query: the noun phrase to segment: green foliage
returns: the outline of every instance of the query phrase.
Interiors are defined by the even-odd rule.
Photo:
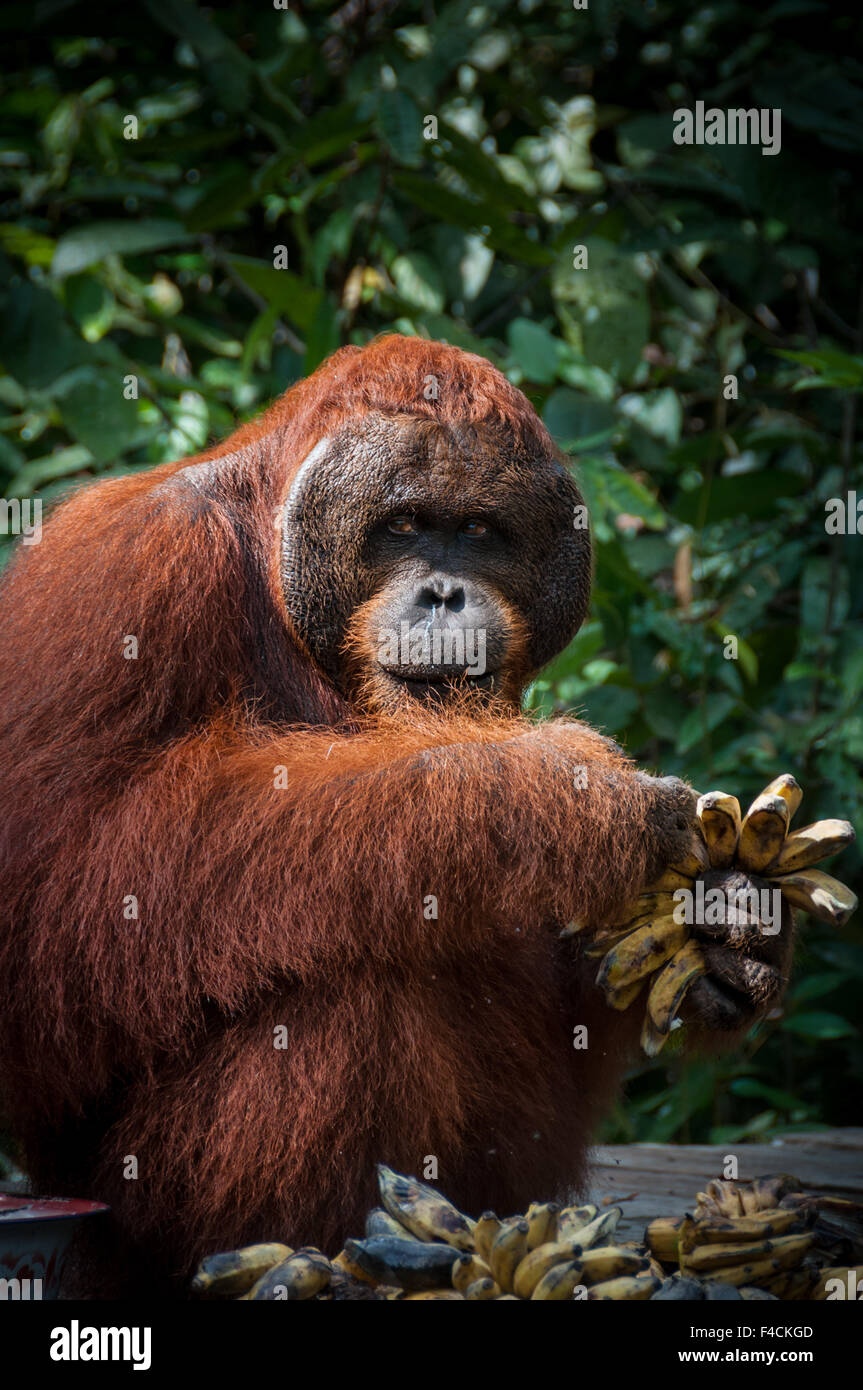
[[[6,56],[0,90],[0,473],[6,496],[55,498],[74,483],[183,456],[253,413],[342,342],[364,342],[384,328],[445,339],[489,356],[528,394],[573,462],[590,505],[598,565],[591,621],[530,692],[534,709],[576,708],[621,740],[641,763],[746,797],[783,769],[795,773],[806,791],[804,819],[840,814],[862,824],[863,538],[825,531],[825,502],[863,488],[856,406],[863,381],[863,315],[854,227],[861,225],[863,194],[850,162],[863,148],[863,68],[853,55],[860,22],[817,0],[695,8],[681,0],[592,0],[589,11],[533,0],[361,6],[235,4],[203,10],[186,0],[151,0],[99,13],[104,37],[91,36],[87,6],[5,7],[0,22]],[[735,1139],[857,1119],[863,938],[854,923],[840,936],[811,924],[805,929],[786,1013],[759,1026],[734,1058],[686,1063],[673,1052],[637,1072],[610,1134],[645,1139]],[[695,104],[782,108],[782,148],[674,145],[672,111]],[[860,884],[860,853],[847,853],[838,872]]]

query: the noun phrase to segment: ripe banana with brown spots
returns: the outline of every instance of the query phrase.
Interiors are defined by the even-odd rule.
[[[737,798],[720,791],[713,791],[700,796],[697,803],[697,815],[708,851],[711,867],[721,869],[728,868],[733,864],[737,850],[741,824],[741,810]]]
[[[783,796],[764,792],[754,800],[742,822],[737,850],[737,859],[741,868],[750,873],[762,874],[778,859],[786,834],[790,817],[789,803]]]
[[[844,926],[858,905],[857,897],[848,887],[827,873],[816,869],[810,869],[805,872],[787,874],[774,880],[791,905],[800,908],[818,919],[839,927]]]
[[[607,952],[597,975],[597,984],[604,989],[618,990],[656,972],[684,946],[690,935],[689,927],[676,921],[672,912],[633,930],[619,943]]]
[[[472,1222],[438,1191],[414,1178],[406,1178],[380,1163],[377,1170],[379,1190],[383,1206],[393,1219],[419,1239],[425,1241],[441,1240],[458,1249],[469,1250],[473,1248],[474,1240]]]

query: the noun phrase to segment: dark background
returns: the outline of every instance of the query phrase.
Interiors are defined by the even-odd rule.
[[[6,497],[54,499],[76,483],[190,454],[252,414],[342,342],[365,342],[382,328],[446,339],[486,355],[529,395],[573,463],[590,504],[598,559],[592,619],[530,696],[537,709],[576,708],[620,739],[643,764],[748,798],[780,771],[794,772],[806,792],[800,823],[835,814],[862,826],[863,537],[826,535],[824,501],[863,486],[857,410],[863,379],[863,302],[860,257],[863,72],[860,20],[837,5],[784,0],[772,5],[591,0],[588,12],[561,3],[378,3],[198,6],[181,0],[134,4],[6,4],[0,17],[0,478]],[[841,932],[803,921],[794,982],[782,1017],[761,1024],[732,1058],[683,1062],[673,1047],[632,1075],[627,1101],[606,1129],[608,1138],[726,1142],[861,1120],[863,935],[855,921]],[[700,100],[709,106],[781,108],[782,153],[768,158],[756,147],[674,145],[672,111]],[[835,868],[860,890],[861,856],[855,846]],[[574,245],[588,247],[589,270],[572,270]],[[724,399],[723,378],[737,375],[739,399]],[[438,117],[438,139],[422,138],[427,115]],[[723,658],[725,635],[737,636],[737,659]],[[128,376],[138,378],[138,400],[123,396]],[[276,248],[285,247],[289,269],[274,269]]]

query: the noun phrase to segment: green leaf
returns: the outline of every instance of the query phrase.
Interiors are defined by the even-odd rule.
[[[446,188],[442,184],[418,174],[398,173],[393,180],[395,188],[425,214],[437,221],[452,224],[468,232],[480,234],[488,246],[528,265],[547,266],[553,261],[553,253],[537,241],[533,241],[511,224],[501,218],[495,208],[485,201],[475,202]]]
[[[542,411],[543,421],[560,446],[575,452],[583,441],[612,430],[617,422],[612,406],[585,393],[565,388],[554,390],[549,396]]]
[[[754,1098],[768,1100],[775,1108],[793,1111],[800,1106],[800,1099],[789,1093],[767,1084],[754,1077],[747,1076],[735,1078],[730,1082],[729,1088],[732,1094],[738,1095],[746,1098]]]
[[[337,313],[327,299],[322,297],[315,318],[310,326],[306,340],[306,354],[304,364],[304,373],[309,374],[332,352],[340,345],[339,323]]]
[[[445,295],[439,270],[430,257],[420,252],[411,252],[397,257],[391,267],[392,277],[399,294],[408,304],[416,308],[434,313],[442,311],[445,303]]]
[[[528,319],[516,318],[509,327],[508,337],[515,360],[529,381],[549,384],[555,380],[561,343],[548,330]]]
[[[743,475],[714,478],[707,488],[680,494],[673,506],[674,515],[681,521],[694,526],[703,518],[708,525],[739,517],[748,522],[775,517],[778,503],[781,499],[794,498],[807,491],[810,485],[805,476],[776,469],[769,471],[755,471]]]
[[[66,283],[64,296],[67,308],[78,325],[83,338],[89,342],[98,342],[110,329],[114,320],[115,298],[108,289],[93,277],[83,275],[70,278]]]
[[[381,136],[394,158],[399,164],[410,167],[418,167],[422,162],[423,146],[422,117],[414,101],[407,92],[397,88],[381,90],[378,101],[377,124]]]
[[[610,457],[586,454],[579,456],[577,466],[578,478],[586,493],[592,522],[596,524],[603,522],[609,535],[616,532],[616,519],[622,515],[637,516],[653,529],[662,530],[666,524],[665,513],[649,489],[637,478],[620,467]]]
[[[307,332],[312,326],[322,300],[322,291],[309,285],[299,276],[288,269],[278,270],[270,263],[238,255],[229,258],[233,269],[248,286],[264,299],[269,307],[275,307],[303,332]]]
[[[97,463],[112,462],[140,441],[142,433],[137,400],[125,398],[123,375],[118,372],[88,366],[69,374],[54,388],[64,423],[72,435],[90,452]]]
[[[564,335],[577,352],[622,381],[631,381],[642,359],[642,351],[649,337],[650,317],[646,283],[636,269],[634,257],[623,253],[609,241],[595,236],[577,238],[577,243],[587,248],[588,268],[574,270],[572,251],[569,247],[555,265],[552,275],[552,288]]]
[[[29,265],[49,266],[56,246],[53,238],[46,236],[27,226],[13,223],[1,223],[0,228],[0,246],[11,255],[24,259]]]
[[[782,1029],[800,1036],[818,1041],[832,1040],[856,1036],[858,1030],[850,1023],[838,1014],[827,1012],[813,1012],[809,1013],[794,1014],[783,1020]]]
[[[635,422],[654,438],[669,446],[674,446],[679,442],[683,420],[682,404],[677,393],[669,388],[654,392],[621,396],[618,402],[618,409],[626,418]]]
[[[705,735],[705,731],[712,732],[730,716],[738,702],[734,696],[723,693],[715,693],[708,703],[690,711],[680,728],[677,741],[677,751],[682,754],[687,753],[699,743]]]
[[[130,255],[185,243],[193,239],[181,223],[164,219],[146,219],[139,221],[114,221],[92,222],[66,233],[57,241],[51,268],[53,276],[61,278],[75,274],[111,255]]]
[[[808,975],[793,984],[791,993],[795,1004],[821,998],[833,992],[845,982],[845,977],[839,971],[823,971]]]
[[[615,685],[603,685],[580,696],[577,702],[579,714],[590,724],[613,734],[625,729],[634,715],[639,705],[639,697],[636,691]]]

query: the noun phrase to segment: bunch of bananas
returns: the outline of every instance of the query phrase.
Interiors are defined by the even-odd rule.
[[[378,1165],[378,1183],[382,1206],[369,1213],[364,1240],[349,1240],[333,1265],[355,1277],[388,1289],[390,1297],[408,1300],[571,1300],[577,1287],[585,1290],[581,1296],[593,1300],[649,1299],[659,1286],[664,1273],[643,1249],[633,1244],[606,1244],[622,1215],[620,1206],[601,1210],[593,1204],[561,1208],[557,1203],[534,1203],[523,1216],[502,1220],[489,1211],[473,1222],[434,1188]]]
[[[719,1283],[740,1288],[743,1297],[760,1296],[759,1290],[784,1300],[811,1300],[826,1297],[827,1281],[838,1277],[847,1285],[849,1273],[859,1278],[857,1271],[846,1266],[822,1268],[815,1256],[815,1223],[822,1200],[801,1192],[799,1180],[787,1175],[769,1175],[749,1181],[716,1180],[709,1183],[705,1192],[697,1194],[695,1211],[678,1220],[659,1218],[649,1224],[645,1233],[646,1245],[658,1263],[680,1267],[679,1289],[696,1279],[703,1286]],[[825,1199],[828,1204],[850,1209],[859,1217],[857,1204],[839,1199]]]
[[[671,868],[630,906],[623,919],[599,929],[586,952],[601,959],[597,980],[612,1008],[626,1009],[650,981],[641,1044],[648,1057],[657,1055],[678,1021],[677,1016],[688,987],[706,970],[702,951],[682,916],[675,894],[679,889],[694,890],[695,881],[710,871],[735,869],[764,878],[771,886],[779,889],[788,903],[836,926],[843,926],[857,906],[857,898],[843,883],[812,866],[839,851],[855,839],[854,828],[846,821],[827,819],[789,833],[789,824],[802,799],[802,791],[793,776],[783,774],[768,785],[742,817],[738,799],[716,790],[701,796],[697,804],[698,831],[689,856]],[[581,929],[574,923],[565,934]]]
[[[262,1243],[206,1257],[201,1263],[192,1281],[192,1294],[209,1299],[230,1298],[246,1301],[295,1301],[313,1299],[329,1287],[333,1273],[331,1263],[317,1248],[309,1247],[295,1251],[281,1243]]]

